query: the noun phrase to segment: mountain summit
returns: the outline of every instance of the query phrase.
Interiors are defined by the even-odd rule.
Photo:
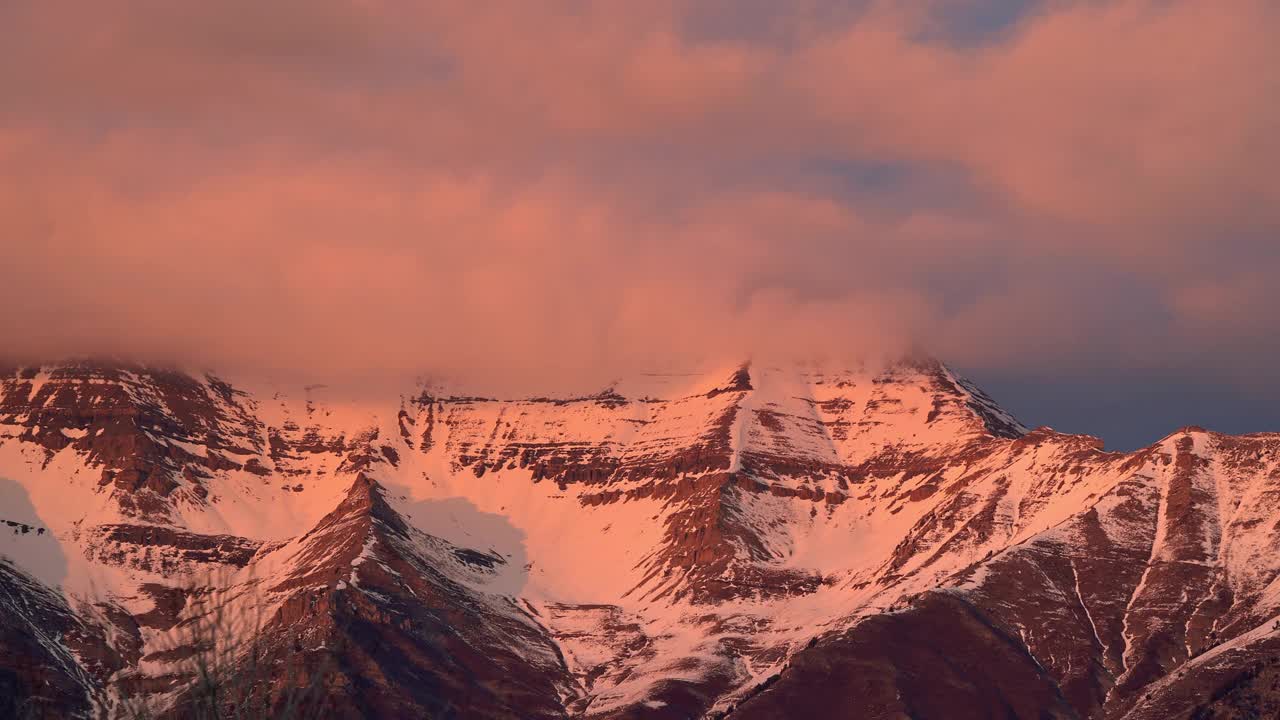
[[[283,669],[296,662],[314,670],[317,702],[333,717],[624,718],[1111,718],[1244,717],[1277,709],[1280,641],[1280,435],[1225,436],[1188,427],[1137,453],[1107,453],[1095,438],[1025,428],[984,393],[939,362],[920,359],[873,370],[746,366],[707,374],[637,376],[591,396],[497,399],[420,386],[387,403],[337,400],[324,387],[280,388],[128,364],[87,362],[0,370],[0,677],[0,710],[63,718],[117,715],[138,704],[178,718],[191,703],[198,647],[184,630],[224,615],[254,614],[253,652],[226,659],[238,686],[271,709],[298,683]]]

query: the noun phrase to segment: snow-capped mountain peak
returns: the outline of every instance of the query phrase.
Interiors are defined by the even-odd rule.
[[[13,634],[44,625],[60,629],[18,648],[56,692],[50,702],[64,714],[86,714],[131,698],[180,711],[191,669],[173,649],[174,633],[222,604],[263,614],[270,657],[337,657],[349,681],[379,686],[374,705],[334,689],[334,712],[356,716],[457,710],[485,717],[770,716],[779,703],[802,703],[822,674],[857,665],[870,685],[849,712],[905,707],[893,684],[933,672],[983,689],[949,698],[956,716],[984,717],[992,697],[1053,717],[1148,717],[1221,671],[1223,657],[1252,657],[1274,641],[1264,622],[1280,605],[1277,515],[1280,438],[1268,435],[1230,437],[1187,428],[1138,453],[1107,453],[1096,439],[1025,428],[976,387],[935,360],[912,360],[872,370],[748,364],[706,373],[637,376],[584,396],[502,398],[437,384],[408,388],[396,397],[350,399],[321,386],[284,388],[133,365],[88,363],[8,370],[0,380],[0,519],[15,530],[0,543],[0,583],[25,610],[3,621]],[[965,670],[963,656],[977,646],[1007,678]],[[920,654],[897,639],[931,633],[944,655]],[[265,675],[253,691],[270,694],[278,680]]]

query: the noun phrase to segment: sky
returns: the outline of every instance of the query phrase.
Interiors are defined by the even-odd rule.
[[[620,373],[740,358],[886,356],[921,347],[973,377],[1026,422],[1103,436],[1111,447],[1142,446],[1192,421],[1222,431],[1280,430],[1276,272],[1280,270],[1280,44],[1280,5],[1270,0],[795,0],[603,0],[382,2],[122,0],[116,3],[11,0],[0,4],[0,327],[6,354],[29,359],[98,352],[321,377],[464,371],[514,384],[591,383]]]

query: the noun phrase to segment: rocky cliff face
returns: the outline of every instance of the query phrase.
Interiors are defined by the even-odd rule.
[[[291,390],[116,363],[86,362],[0,372],[0,697],[35,716],[103,716],[142,706],[178,717],[197,703],[201,664],[214,654],[235,701],[276,712],[299,697],[333,717],[628,717],[1085,718],[1257,717],[1276,708],[1280,642],[1280,435],[1224,436],[1189,427],[1135,454],[1109,453],[1093,438],[1024,428],[975,387],[934,361],[911,361],[880,370],[746,367],[703,375],[637,377],[585,397],[494,399],[437,387],[409,388],[398,398],[345,400],[319,385]]]

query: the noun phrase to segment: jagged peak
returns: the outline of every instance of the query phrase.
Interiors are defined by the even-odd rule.
[[[942,363],[936,362],[937,372],[942,374],[969,396],[969,407],[983,422],[991,433],[999,437],[1015,439],[1024,435],[1030,430],[974,383]]]
[[[724,383],[718,385],[706,393],[706,397],[715,397],[721,394],[735,392],[744,392],[753,390],[750,363],[745,363],[732,372]]]
[[[390,505],[385,496],[386,491],[383,486],[367,474],[360,472],[355,477],[341,502],[302,537],[307,537],[338,525],[359,521],[377,522],[390,531],[403,535],[408,532],[408,525]]]

